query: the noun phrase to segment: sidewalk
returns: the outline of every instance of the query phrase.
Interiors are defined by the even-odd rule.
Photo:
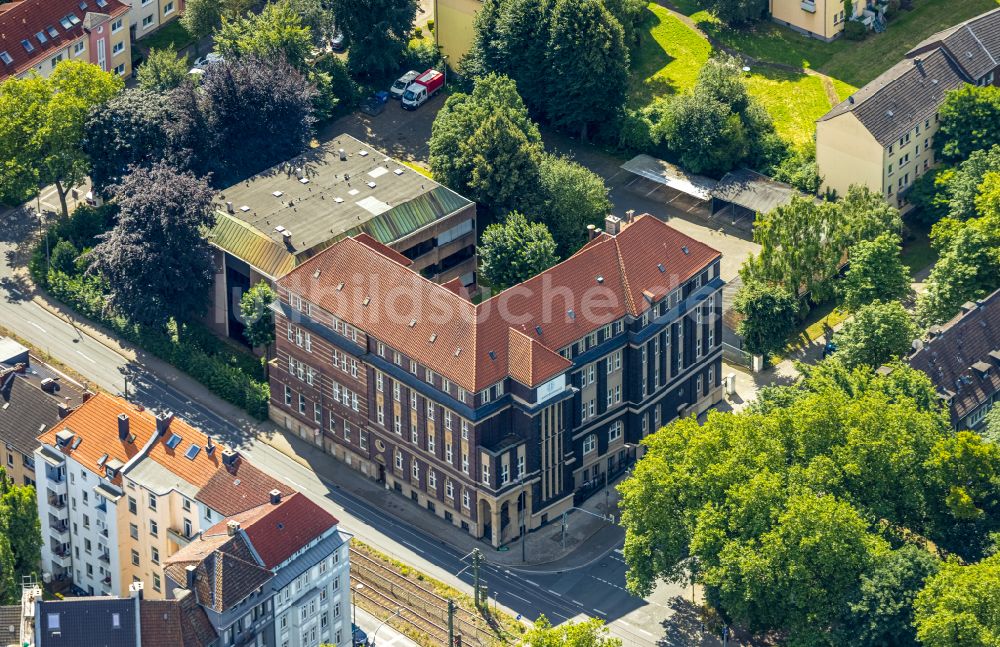
[[[526,536],[525,552],[529,558],[527,562],[521,560],[521,548],[518,543],[499,550],[465,532],[340,462],[318,447],[285,432],[270,421],[256,421],[241,409],[217,397],[192,378],[169,364],[129,343],[118,339],[101,326],[79,316],[40,293],[33,298],[37,303],[57,316],[70,321],[83,333],[159,377],[185,396],[226,419],[239,429],[240,437],[224,440],[237,447],[252,439],[268,445],[315,472],[322,480],[361,499],[371,506],[395,517],[405,524],[453,547],[464,555],[476,548],[482,550],[488,563],[508,567],[546,567],[539,570],[567,570],[588,565],[621,544],[624,531],[598,517],[617,512],[617,493],[613,483],[609,484],[607,511],[601,489],[580,507],[592,514],[574,511],[569,514],[564,550],[560,520],[555,520]]]

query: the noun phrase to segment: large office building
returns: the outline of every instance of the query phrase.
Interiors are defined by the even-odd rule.
[[[933,142],[939,123],[939,109],[948,91],[968,85],[995,85],[1000,77],[1000,12],[998,8],[931,36],[909,51],[905,58],[832,109],[816,122],[816,158],[824,189],[844,195],[852,184],[863,185],[882,194],[888,203],[905,211],[910,208],[906,195],[916,179],[936,164]]]
[[[412,260],[364,235],[343,239],[278,280],[276,360],[272,364],[270,416],[275,422],[470,533],[499,546],[520,535],[520,525],[536,529],[621,472],[635,456],[638,440],[675,418],[700,413],[721,399],[721,254],[648,215],[624,219],[608,216],[605,232],[592,232],[591,240],[573,256],[529,280],[475,305],[455,280],[440,286],[415,272]]]
[[[196,538],[200,532],[226,518],[267,502],[272,491],[285,495],[294,491],[248,463],[237,453],[215,443],[210,437],[169,413],[156,413],[100,392],[39,435],[39,446],[34,453],[38,506],[43,542],[41,559],[43,579],[61,590],[71,585],[88,594],[121,596],[133,582],[143,582],[149,599],[162,599],[167,595],[163,572],[163,561]]]
[[[216,277],[210,323],[217,332],[243,341],[239,302],[242,293],[261,280],[273,283],[301,264],[344,237],[364,233],[411,259],[414,269],[436,283],[457,279],[467,289],[476,289],[476,204],[349,135],[342,135],[219,193],[215,202],[217,221],[207,238],[216,252]]]

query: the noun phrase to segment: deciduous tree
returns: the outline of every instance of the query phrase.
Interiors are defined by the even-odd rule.
[[[173,316],[184,319],[197,318],[207,305],[208,293],[214,272],[211,251],[203,236],[203,229],[213,225],[215,217],[210,207],[213,192],[205,181],[189,173],[180,173],[163,163],[156,163],[149,169],[137,168],[116,187],[115,200],[120,210],[117,224],[91,252],[89,272],[100,276],[107,284],[109,305],[120,313],[127,313],[130,320],[140,324],[161,327]]]
[[[926,647],[990,647],[1000,643],[1000,622],[997,618],[997,610],[1000,606],[1000,555],[994,555],[976,564],[962,565],[956,560],[950,560],[943,565],[938,573],[930,577],[917,597],[915,618],[918,640]]]
[[[729,107],[711,96],[694,91],[677,96],[670,101],[666,118],[653,128],[653,136],[671,151],[683,167],[693,173],[720,176],[738,165],[748,155],[749,145],[742,121]]]
[[[312,38],[310,28],[303,25],[302,20],[287,1],[268,3],[260,13],[254,13],[229,19],[223,18],[221,27],[215,34],[216,49],[226,60],[251,56],[261,60],[274,60],[283,58],[292,66],[301,72],[305,72],[305,62],[312,48]]]
[[[171,117],[166,95],[148,89],[128,89],[99,107],[92,110],[86,123],[83,147],[91,162],[90,174],[95,191],[103,193],[111,186],[120,182],[130,166],[147,167],[167,157],[169,144],[166,129]]]
[[[938,112],[940,120],[938,130],[933,139],[933,144],[940,160],[951,162],[959,162],[969,158],[974,151],[988,149],[1000,143],[1000,133],[996,126],[1000,121],[1000,88],[992,85],[980,86],[967,84],[962,87],[948,92]]]
[[[506,114],[498,113],[488,117],[463,146],[463,155],[471,160],[472,172],[468,182],[471,197],[476,201],[485,205],[496,215],[519,209],[532,210],[538,205],[535,196],[539,180],[540,149],[532,145],[515,123]]]
[[[312,136],[314,90],[297,70],[283,60],[263,59],[250,55],[208,66],[200,87],[205,103],[205,120],[214,138],[216,182],[227,183],[252,174],[298,154],[307,146]]]
[[[902,264],[901,257],[900,238],[893,233],[884,233],[871,240],[862,240],[850,248],[848,255],[850,266],[838,286],[843,306],[849,310],[854,311],[867,304],[879,301],[896,301],[904,298],[911,292],[909,268]]]
[[[607,189],[602,178],[583,166],[567,158],[547,154],[542,156],[539,172],[542,203],[539,213],[541,221],[547,225],[556,241],[560,257],[565,258],[576,252],[586,240],[586,225],[591,224],[600,226],[611,207]]]
[[[89,170],[89,160],[83,149],[84,125],[91,109],[103,103],[122,90],[123,82],[119,76],[83,61],[67,60],[59,63],[49,77],[9,78],[0,83],[0,161],[0,195],[5,201],[17,202],[35,195],[42,186],[55,184],[64,217],[68,215],[66,197],[70,189],[84,180]]]
[[[178,55],[177,51],[171,47],[163,49],[151,49],[144,63],[140,66],[136,75],[140,88],[155,92],[164,92],[175,88],[188,79],[190,68],[186,57]]]
[[[449,97],[442,109],[435,118],[429,143],[429,164],[435,179],[461,193],[468,193],[474,169],[474,158],[477,151],[467,143],[490,116],[504,115],[522,135],[516,139],[526,141],[531,156],[540,156],[542,148],[540,135],[536,124],[532,121],[512,79],[502,75],[490,74],[476,80],[471,94],[456,93]]]
[[[519,644],[523,647],[621,647],[623,643],[620,639],[610,637],[602,619],[593,618],[578,622],[566,622],[554,627],[545,616],[541,615],[535,622],[533,627],[526,633]]]
[[[794,296],[782,285],[752,281],[743,285],[735,297],[734,308],[742,317],[736,331],[744,340],[744,347],[749,353],[766,357],[783,349],[796,323],[798,304]]]
[[[0,599],[7,603],[17,603],[20,598],[20,577],[30,575],[37,575],[37,569],[41,557],[40,553],[42,542],[41,530],[35,498],[36,494],[34,486],[18,485],[13,483],[4,470],[0,467]]]
[[[605,7],[601,0],[555,0],[550,18],[546,65],[550,81],[545,109],[548,120],[555,126],[579,132],[582,139],[586,140],[589,126],[609,120],[624,105],[628,79],[629,53],[624,41],[624,34],[621,24]]]
[[[262,280],[242,294],[240,302],[240,311],[244,326],[243,336],[252,347],[265,347],[265,352],[275,340],[274,315],[269,306],[278,298],[268,282]]]
[[[898,301],[874,302],[861,306],[836,335],[837,355],[847,367],[852,367],[864,365],[874,369],[893,360],[906,356],[912,349],[911,344],[918,336],[918,331],[909,314]]]
[[[709,0],[708,5],[720,20],[730,26],[739,26],[759,20],[765,16],[768,10],[768,3],[764,0]]]
[[[330,4],[338,27],[344,34],[349,47],[348,66],[354,75],[367,78],[377,78],[397,70],[405,51],[417,9],[416,0],[331,0]]]
[[[489,225],[484,231],[479,249],[482,274],[489,284],[499,291],[520,283],[552,266],[558,261],[555,242],[545,225],[540,223],[530,223],[521,213],[511,212],[504,222]]]

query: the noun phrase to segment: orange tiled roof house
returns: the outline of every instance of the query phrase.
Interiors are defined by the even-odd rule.
[[[342,240],[302,264],[277,282],[280,301],[276,305],[277,351],[271,372],[270,417],[278,424],[467,531],[498,546],[521,535],[518,511],[525,508],[524,527],[534,530],[619,475],[635,457],[638,440],[674,418],[701,412],[721,399],[721,254],[648,215],[623,219],[612,216],[579,252],[534,278],[474,305],[455,281],[438,286],[411,269],[409,260],[365,235]]]

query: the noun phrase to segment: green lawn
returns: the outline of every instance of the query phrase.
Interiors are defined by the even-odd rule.
[[[898,60],[911,48],[929,35],[998,6],[1000,0],[914,0],[913,10],[899,12],[890,19],[887,31],[882,34],[871,34],[864,41],[856,42],[842,38],[830,43],[810,38],[769,21],[760,22],[749,29],[728,29],[694,0],[670,0],[678,10],[692,18],[701,29],[724,44],[755,58],[799,67],[815,69],[843,82],[858,87],[873,79]]]
[[[659,5],[649,4],[648,32],[644,33],[634,61],[630,92],[632,105],[644,105],[655,97],[682,92],[694,86],[698,73],[711,54],[711,44],[694,30]],[[747,79],[751,93],[761,100],[772,116],[781,136],[797,146],[812,140],[815,120],[831,108],[821,79],[801,73],[790,72],[761,66],[752,70]]]
[[[138,41],[137,44],[148,49],[162,49],[170,47],[176,50],[182,49],[193,43],[194,39],[190,33],[186,30],[179,19],[175,19],[157,30],[150,35]]]
[[[747,77],[747,84],[751,93],[761,102],[771,115],[779,135],[796,146],[801,146],[813,140],[815,129],[815,121],[832,108],[820,77],[774,69],[761,67],[753,70]]]
[[[630,93],[632,102],[643,106],[657,96],[682,92],[695,84],[699,71],[711,54],[711,45],[703,37],[657,4],[649,4],[648,30],[642,34],[639,50],[634,57],[632,68]]]

